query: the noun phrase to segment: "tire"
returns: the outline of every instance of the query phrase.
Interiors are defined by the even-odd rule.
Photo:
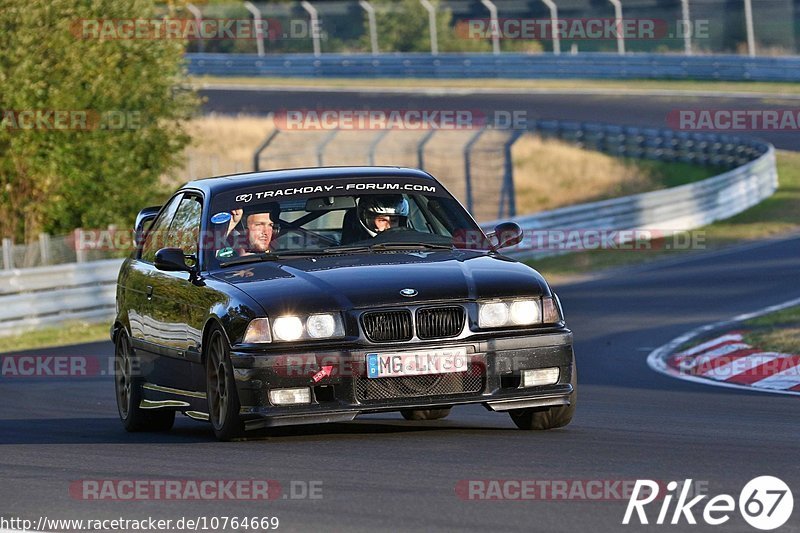
[[[435,420],[442,419],[448,416],[452,408],[448,408],[434,409],[417,409],[415,410],[407,409],[399,411],[406,420]]]
[[[221,441],[228,441],[242,435],[244,431],[244,425],[239,415],[240,405],[230,357],[228,343],[220,327],[214,326],[208,337],[206,360],[206,390],[209,413],[209,420],[216,438]]]
[[[577,397],[577,373],[575,360],[573,355],[570,384],[573,386],[573,391],[570,396],[570,405],[564,405],[542,408],[531,408],[511,410],[509,414],[512,420],[519,429],[528,430],[546,430],[553,429],[565,426],[569,424],[573,418],[576,407]]]
[[[140,405],[143,395],[142,391],[143,379],[139,377],[134,377],[132,369],[132,359],[135,355],[126,332],[122,330],[116,335],[115,346],[115,359],[114,364],[115,389],[118,411],[119,415],[124,427],[128,432],[169,431],[174,424],[175,410],[156,409],[152,410],[142,409]]]

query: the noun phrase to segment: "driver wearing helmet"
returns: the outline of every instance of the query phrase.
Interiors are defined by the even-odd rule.
[[[375,237],[381,232],[391,229],[407,227],[409,212],[409,202],[401,195],[387,195],[385,196],[368,196],[360,198],[358,205],[358,219],[363,228],[368,232],[371,237]]]

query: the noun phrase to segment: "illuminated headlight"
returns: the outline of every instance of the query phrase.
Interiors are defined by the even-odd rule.
[[[246,330],[243,341],[245,343],[269,343],[272,341],[269,324],[269,320],[266,318],[256,318],[251,321]]]
[[[344,337],[344,328],[340,315],[327,313],[307,316],[283,316],[275,319],[272,329],[274,340],[279,341],[311,340]]]
[[[550,368],[526,370],[522,370],[520,387],[531,387],[536,386],[551,385],[558,382],[560,372],[558,367],[550,367]]]
[[[288,341],[292,341],[300,339],[303,334],[303,324],[299,317],[295,316],[284,316],[276,319],[273,325],[273,330],[277,340]]]
[[[311,395],[310,388],[306,387],[300,388],[271,389],[269,394],[270,402],[274,405],[309,404],[311,401]]]
[[[525,300],[519,300],[503,302],[493,302],[480,304],[479,311],[479,327],[484,328],[495,328],[513,326],[533,325],[541,323],[541,314],[540,301],[537,299],[527,299]]]
[[[538,300],[524,300],[513,302],[510,307],[510,320],[513,325],[529,325],[536,324],[541,322],[541,313]]]
[[[546,297],[541,299],[525,299],[483,303],[479,304],[479,313],[478,322],[480,328],[494,328],[548,324],[553,324],[562,321],[557,306],[553,298]]]

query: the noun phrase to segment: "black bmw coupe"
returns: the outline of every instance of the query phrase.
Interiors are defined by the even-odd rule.
[[[170,430],[177,412],[210,422],[217,439],[228,440],[263,427],[351,420],[363,413],[398,411],[409,420],[443,419],[454,405],[481,404],[492,411],[507,412],[521,429],[550,429],[570,423],[576,403],[576,373],[571,332],[565,324],[560,302],[541,275],[528,266],[503,255],[501,249],[520,243],[522,231],[515,223],[503,223],[487,236],[463,207],[436,179],[421,170],[380,167],[336,167],[262,172],[205,179],[186,184],[162,206],[143,209],[136,220],[137,248],[121,267],[117,285],[117,312],[111,335],[115,346],[116,394],[120,418],[128,431]]]

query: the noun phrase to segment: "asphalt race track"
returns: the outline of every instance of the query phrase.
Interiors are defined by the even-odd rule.
[[[536,93],[470,93],[444,90],[422,93],[404,93],[373,91],[343,91],[329,92],[320,90],[284,89],[227,89],[219,88],[199,91],[206,100],[203,111],[230,114],[240,113],[260,115],[283,110],[314,109],[364,109],[479,110],[489,114],[499,111],[524,111],[528,120],[549,119],[600,122],[623,125],[663,128],[671,127],[667,122],[668,113],[678,110],[749,110],[784,109],[800,110],[800,100],[793,98],[783,99],[777,96],[756,96],[752,97],[671,95],[656,96],[636,94],[565,94],[554,91],[548,94]],[[779,149],[800,150],[800,130],[789,131],[760,131],[751,134],[769,141]],[[747,131],[733,133],[747,135]]]
[[[736,499],[747,481],[762,474],[780,476],[800,496],[798,398],[725,389],[675,380],[649,370],[644,359],[651,350],[689,329],[800,296],[800,235],[787,238],[618,271],[593,280],[557,288],[575,336],[579,368],[579,402],[576,417],[568,428],[542,433],[516,430],[507,415],[487,412],[481,407],[456,408],[447,420],[408,423],[395,414],[371,415],[346,424],[285,429],[244,442],[216,443],[207,424],[180,417],[169,434],[126,434],[117,420],[112,381],[109,376],[82,378],[4,378],[0,390],[0,516],[64,518],[278,516],[282,530],[345,530],[608,531],[645,530],[672,531],[754,531],[736,511],[725,526],[653,525],[661,503],[647,507],[651,526],[620,526],[627,501],[472,501],[459,498],[455,486],[462,480],[636,480],[699,480],[711,495],[730,494]],[[70,496],[70,483],[84,479],[267,479],[279,481],[288,497],[292,480],[322,482],[322,499],[282,499],[266,502],[228,501],[87,501]],[[109,356],[113,347],[108,342],[48,350],[35,353]],[[793,517],[781,531],[800,531],[797,506]],[[702,524],[702,502],[694,516]]]

